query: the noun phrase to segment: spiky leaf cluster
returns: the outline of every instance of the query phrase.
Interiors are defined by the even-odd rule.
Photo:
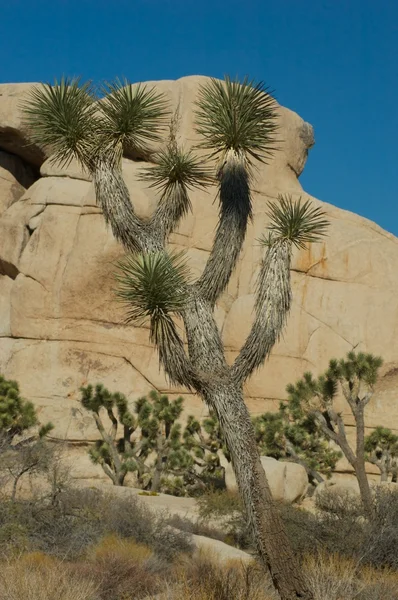
[[[106,95],[100,102],[89,82],[81,84],[79,79],[63,78],[52,85],[44,84],[32,88],[22,106],[31,140],[46,148],[52,154],[52,160],[63,165],[68,165],[73,158],[90,171],[94,170],[99,160],[104,161],[111,166],[120,167],[120,160],[123,152],[130,156],[144,156],[150,153],[149,144],[160,139],[162,130],[165,126],[169,113],[164,95],[142,85],[133,86],[127,80],[106,84],[101,91]]]
[[[326,376],[340,382],[348,382],[350,389],[353,390],[356,382],[363,382],[367,387],[372,388],[377,381],[379,375],[379,371],[383,363],[382,358],[371,354],[362,352],[356,353],[352,351],[347,354],[346,359],[335,360],[330,361],[329,367]]]
[[[398,455],[398,435],[394,434],[392,430],[384,427],[378,426],[366,437],[365,444],[365,449],[368,453],[375,452],[375,453],[387,451],[393,455]]]
[[[143,456],[147,456],[158,446],[160,438],[168,445],[168,449],[179,449],[181,443],[180,438],[181,426],[177,421],[181,414],[183,409],[183,398],[179,397],[170,401],[167,395],[157,393],[156,391],[151,391],[148,398],[144,397],[137,400],[135,404],[135,411],[137,415],[137,420],[141,430],[141,434],[146,440],[145,448],[143,451]]]
[[[25,121],[30,131],[31,140],[51,151],[53,161],[66,166],[75,158],[83,165],[87,165],[88,159],[92,154],[99,128],[91,84],[87,83],[80,85],[80,79],[70,79],[62,77],[60,81],[55,81],[54,85],[42,84],[32,89],[22,107],[25,117]]]
[[[101,114],[101,140],[110,151],[124,153],[128,156],[135,157],[147,156],[150,151],[149,144],[159,140],[167,122],[170,113],[167,106],[167,102],[163,94],[157,92],[154,88],[150,89],[141,84],[133,85],[127,80],[116,79],[116,81],[104,85],[102,90],[104,97],[100,104]]]
[[[128,323],[143,324],[148,317],[150,325],[151,340],[157,344],[161,343],[176,334],[172,318],[173,314],[181,314],[186,304],[188,279],[189,270],[183,254],[179,252],[168,253],[164,251],[145,254],[131,255],[125,258],[119,265],[119,273],[117,277],[119,285],[117,293],[126,308],[126,319]]]
[[[368,391],[372,389],[377,380],[379,371],[383,361],[380,357],[362,353],[348,352],[346,359],[333,359],[329,362],[329,366],[325,373],[315,379],[309,371],[295,384],[288,384],[287,389],[290,407],[298,415],[312,407],[323,410],[332,404],[340,388],[348,400],[361,401]]]
[[[206,418],[201,422],[191,415],[187,418],[187,422],[183,434],[184,444],[186,448],[190,450],[198,461],[202,461],[201,466],[211,468],[215,465],[219,466],[218,450],[222,450],[223,445],[221,436],[219,434],[219,427],[217,419],[213,417]]]
[[[250,165],[251,158],[264,162],[275,148],[275,136],[277,129],[277,104],[267,88],[261,83],[255,83],[246,77],[243,82],[225,77],[225,81],[213,79],[200,87],[195,113],[195,127],[199,135],[204,139],[197,146],[210,150],[210,156],[221,158],[230,150],[245,157]]]
[[[278,241],[283,240],[287,241],[298,248],[304,249],[307,243],[319,242],[326,232],[330,222],[325,218],[326,212],[320,207],[314,207],[310,199],[303,202],[301,198],[294,200],[290,195],[279,195],[278,200],[270,203],[268,213],[270,221],[268,227],[268,234],[260,240],[265,246],[269,246]]]
[[[15,381],[6,379],[0,374],[0,436],[7,439],[10,444],[14,437],[21,434],[26,430],[38,424],[36,412],[33,404],[23,399],[20,394],[18,383]]]
[[[140,175],[140,179],[148,183],[150,187],[155,188],[160,194],[161,200],[169,197],[173,194],[187,194],[188,191],[196,188],[206,188],[213,180],[210,171],[196,155],[190,150],[185,150],[174,142],[168,144],[165,149],[158,152],[155,157],[155,164],[142,170]]]
[[[218,450],[223,450],[223,441],[217,420],[211,416],[204,420],[203,427],[194,417],[189,417],[184,428],[180,421],[183,409],[183,397],[170,400],[166,395],[153,391],[135,401],[133,410],[129,409],[128,402],[123,394],[109,392],[102,384],[81,388],[81,402],[84,407],[100,417],[100,421],[96,421],[101,437],[90,450],[89,454],[93,462],[101,465],[108,476],[119,485],[123,485],[125,473],[136,471],[137,483],[145,489],[168,490],[174,489],[176,494],[183,495],[198,489],[204,490],[208,486],[224,481],[223,470],[220,465]],[[107,433],[109,428],[101,419],[107,416],[115,429],[114,436]],[[179,478],[185,485],[184,494],[178,482]],[[115,452],[117,453],[119,466],[115,463]]]
[[[136,425],[136,419],[129,409],[127,400],[125,396],[119,392],[113,393],[109,392],[102,384],[96,384],[95,386],[91,385],[81,387],[81,402],[83,407],[87,410],[98,413],[103,407],[106,411],[110,411],[116,408],[119,420],[122,425],[135,429]]]

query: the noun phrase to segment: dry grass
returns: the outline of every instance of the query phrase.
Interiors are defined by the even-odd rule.
[[[38,552],[23,555],[0,564],[0,600],[209,600],[278,600],[269,579],[255,563],[243,563],[239,561],[220,562],[218,556],[200,553],[194,557],[182,556],[173,564],[157,564],[153,554],[148,547],[108,535],[102,542],[91,549],[86,560],[78,563],[68,563]],[[381,570],[360,566],[352,560],[335,555],[320,554],[306,558],[303,567],[315,600],[398,600],[398,572]]]
[[[314,595],[314,600],[398,600],[398,574],[392,571],[375,569],[361,566],[352,560],[336,555],[320,554],[316,556],[307,557],[304,564],[307,580]]]
[[[71,572],[68,568],[60,562],[43,560],[39,561],[36,556],[32,561],[28,559],[20,560],[13,560],[2,564],[0,571],[0,599],[5,600],[100,600],[97,591],[97,586],[92,578]]]
[[[132,539],[125,539],[113,534],[109,534],[103,538],[100,542],[91,548],[88,552],[88,559],[101,562],[111,561],[115,559],[122,561],[130,561],[140,563],[146,561],[153,556],[153,552],[148,546],[136,542]]]
[[[181,558],[180,562],[174,570],[173,575],[167,589],[160,595],[156,596],[156,600],[276,600],[276,596],[269,581],[255,563],[243,563],[237,560],[221,563],[218,555],[212,555],[207,551],[198,554],[193,558]]]

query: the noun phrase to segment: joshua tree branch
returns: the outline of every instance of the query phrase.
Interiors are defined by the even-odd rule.
[[[324,479],[320,474],[320,473],[315,470],[310,468],[305,461],[301,460],[294,448],[294,447],[288,439],[286,442],[286,448],[288,452],[295,462],[300,465],[304,467],[308,475],[313,479],[319,483],[323,483]]]
[[[97,412],[93,411],[93,415],[97,428],[100,433],[103,440],[107,445],[110,456],[115,468],[116,474],[122,473],[122,464],[119,455],[111,437],[107,433],[100,417]]]
[[[214,306],[215,302],[226,288],[238,260],[246,234],[248,221],[251,215],[251,200],[248,176],[243,157],[234,152],[230,151],[223,166],[219,171],[220,187],[220,213],[219,220],[212,249],[204,270],[197,284],[200,295]]]
[[[182,184],[178,184],[170,193],[166,193],[161,197],[153,215],[150,220],[149,225],[151,235],[157,238],[164,245],[170,235],[177,227],[181,219],[186,213],[186,206],[190,206],[190,203],[186,186]]]
[[[186,354],[182,340],[178,333],[177,328],[174,322],[171,318],[167,317],[163,322],[159,324],[158,331],[152,336],[157,346],[159,354],[159,361],[172,383],[182,385],[190,389],[194,388],[195,384],[198,379],[191,361]]]
[[[320,411],[314,411],[313,413],[322,430],[326,436],[340,447],[344,454],[347,459],[354,468],[356,463],[356,457],[354,453],[348,443],[346,437],[340,433],[337,433],[328,427],[327,423],[325,418]]]
[[[111,439],[114,444],[114,442],[116,438],[118,426],[118,422],[111,408],[110,407],[107,411],[108,416],[112,424],[112,430],[110,435],[110,439]]]
[[[162,244],[150,231],[147,224],[136,215],[130,197],[129,192],[123,178],[121,171],[106,164],[100,162],[93,173],[93,178],[97,202],[101,208],[106,222],[110,224],[113,233],[116,239],[128,250],[133,252],[158,251],[162,249]]]
[[[254,321],[250,333],[232,367],[232,377],[239,382],[243,382],[252,374],[254,370],[261,366],[278,340],[284,327],[291,303],[290,269],[291,253],[291,244],[287,241],[282,240],[270,245],[262,264],[257,283],[257,292]]]

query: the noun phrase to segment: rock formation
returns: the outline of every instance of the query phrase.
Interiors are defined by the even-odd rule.
[[[188,412],[203,416],[207,411],[200,400],[181,389],[171,388],[158,366],[158,359],[148,339],[148,329],[123,325],[123,312],[113,296],[115,262],[124,253],[106,226],[96,203],[90,178],[73,164],[64,169],[54,166],[42,150],[28,141],[19,106],[31,84],[0,84],[0,372],[19,381],[23,394],[37,405],[41,421],[52,420],[56,427],[53,435],[80,443],[97,436],[89,415],[82,413],[78,401],[80,385],[100,381],[110,389],[124,391],[132,400],[154,388],[174,394],[184,393]],[[384,356],[383,377],[368,410],[368,426],[383,424],[398,430],[398,347],[395,342],[398,329],[398,240],[371,221],[333,206],[323,204],[332,223],[327,241],[295,253],[292,273],[294,301],[287,329],[265,366],[254,375],[245,388],[248,406],[254,414],[274,409],[285,395],[286,384],[297,379],[306,369],[318,372],[326,367],[330,358],[342,356],[353,347]],[[230,359],[234,358],[251,324],[254,285],[262,251],[257,241],[267,224],[267,203],[281,193],[309,197],[298,181],[313,142],[312,128],[293,112],[280,106],[279,149],[270,163],[259,170],[254,183],[254,220],[250,226],[239,266],[218,306],[217,318]],[[171,238],[172,246],[186,249],[193,274],[201,273],[210,249],[217,218],[214,190],[192,194],[193,211]],[[179,136],[186,146],[194,144],[192,105],[203,77],[188,77],[175,81],[151,82],[166,93],[172,107],[179,104],[181,117]],[[134,205],[141,216],[149,215],[155,205],[156,194],[135,178],[143,163],[125,158],[122,166]],[[79,449],[80,476],[98,473]]]

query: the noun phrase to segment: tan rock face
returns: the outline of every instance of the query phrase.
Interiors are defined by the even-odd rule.
[[[26,145],[26,135],[19,109],[21,99],[29,88],[28,84],[0,85],[0,187],[5,182],[0,204],[3,208],[0,221],[0,372],[19,381],[24,394],[35,402],[43,420],[50,418],[56,424],[55,435],[77,441],[92,439],[96,434],[89,417],[81,413],[78,401],[80,385],[101,380],[111,389],[126,392],[132,400],[154,388],[174,394],[185,391],[170,387],[158,364],[157,356],[149,342],[147,329],[123,326],[123,313],[113,294],[115,263],[123,254],[123,249],[115,242],[98,209],[89,177],[73,163],[65,170],[50,163],[39,148]],[[288,383],[300,377],[305,370],[322,371],[331,357],[340,357],[357,344],[359,349],[383,355],[388,368],[368,411],[368,425],[384,424],[398,430],[398,401],[395,393],[398,363],[396,336],[398,325],[398,240],[368,220],[312,199],[325,208],[331,221],[329,237],[323,243],[295,253],[292,272],[294,302],[286,331],[267,362],[248,382],[245,392],[249,409],[257,414],[277,407]],[[226,347],[228,359],[233,361],[251,326],[254,288],[262,253],[257,241],[267,225],[267,204],[281,193],[307,197],[298,180],[313,141],[312,128],[292,111],[280,106],[279,149],[268,165],[259,167],[253,188],[254,219],[249,229],[239,265],[217,307],[216,316]],[[208,257],[217,221],[217,208],[214,190],[192,193],[193,213],[185,219],[170,240],[172,246],[186,249],[194,276],[200,275]],[[181,122],[179,136],[187,148],[196,142],[191,109],[203,77],[189,77],[174,81],[155,82],[168,98],[172,107],[180,106]],[[144,163],[124,159],[123,170],[133,203],[141,216],[149,216],[156,205],[156,194],[136,178]],[[185,393],[188,412],[201,417],[206,411],[200,399]],[[28,176],[32,167],[41,169],[41,177],[36,181]]]

